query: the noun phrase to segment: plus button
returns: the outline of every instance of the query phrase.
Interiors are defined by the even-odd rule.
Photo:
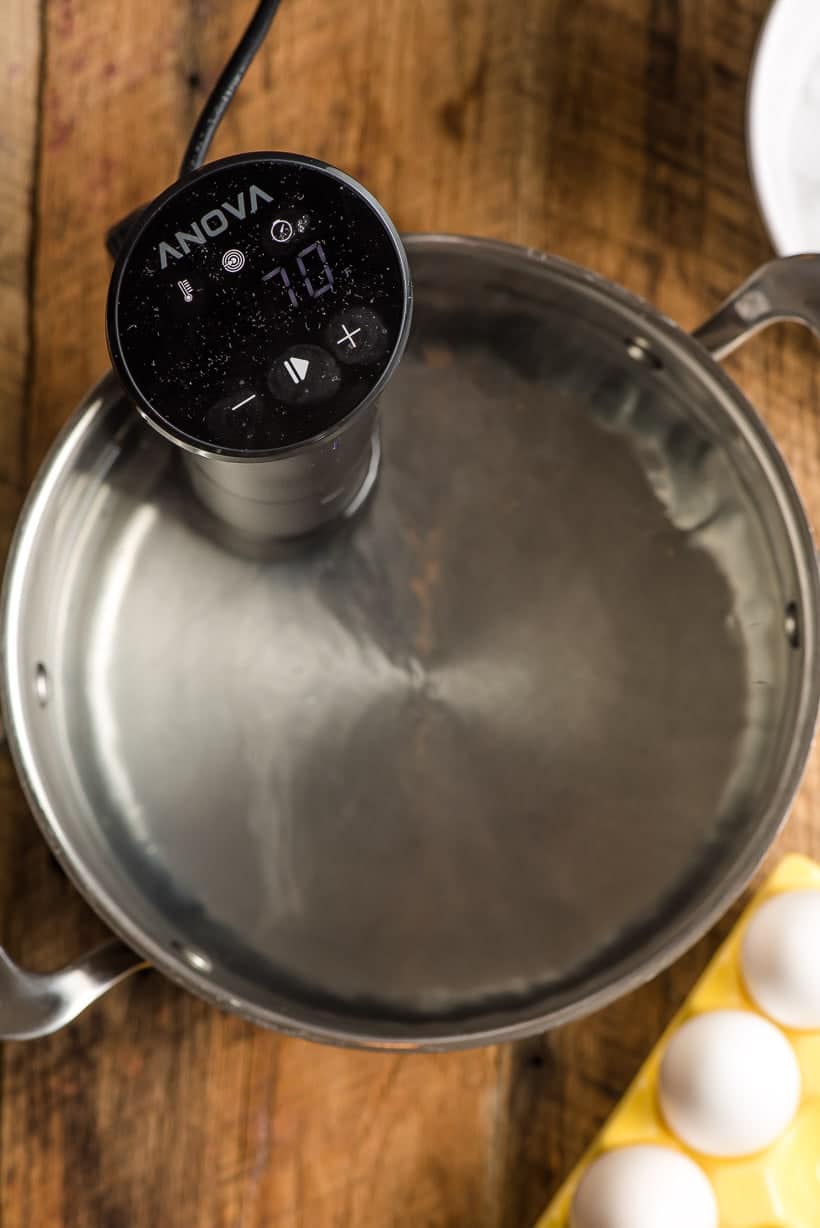
[[[354,337],[361,332],[361,327],[357,327],[351,332],[346,325],[343,328],[343,334],[337,340],[337,346],[347,342],[352,350],[357,347]]]

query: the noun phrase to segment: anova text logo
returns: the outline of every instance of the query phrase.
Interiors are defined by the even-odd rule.
[[[204,214],[198,221],[191,223],[189,229],[177,231],[174,236],[175,244],[163,241],[158,244],[158,254],[161,269],[166,269],[170,260],[180,260],[190,253],[191,245],[201,245],[207,243],[208,239],[223,233],[231,223],[229,219],[244,220],[248,213],[253,214],[258,210],[260,202],[271,203],[273,198],[255,184],[250,184],[247,195],[247,205],[244,191],[240,191],[235,202],[223,201],[220,207],[212,209]]]

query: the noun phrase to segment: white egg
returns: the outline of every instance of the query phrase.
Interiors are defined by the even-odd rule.
[[[715,1010],[691,1018],[671,1036],[661,1062],[658,1085],[659,1105],[667,1124],[680,1141],[694,1150],[711,1156],[734,1157],[751,1154],[771,1145],[787,1127],[798,1108],[801,1091],[800,1071],[793,1049],[784,1035],[769,1021],[747,1010]]]
[[[617,1148],[603,1154],[591,1163],[580,1180],[573,1199],[570,1218],[571,1228],[718,1228],[718,1211],[715,1196],[707,1177],[694,1161],[671,1148],[652,1145],[636,1145]]]
[[[746,988],[759,1009],[780,1024],[795,1029],[820,1029],[820,890],[803,890],[784,893],[767,900],[755,913],[746,929],[741,948],[741,969]]]

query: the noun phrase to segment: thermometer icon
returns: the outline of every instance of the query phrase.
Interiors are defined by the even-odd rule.
[[[193,288],[188,280],[180,280],[177,284],[185,302],[188,303],[192,302],[193,298]]]

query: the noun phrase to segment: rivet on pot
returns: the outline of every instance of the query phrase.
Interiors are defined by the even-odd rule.
[[[626,338],[625,343],[628,355],[635,361],[645,366],[656,370],[661,369],[663,365],[659,357],[655,354],[646,338],[640,337]]]
[[[37,662],[34,673],[34,688],[36,697],[40,707],[45,708],[49,702],[50,696],[50,681],[47,669],[42,662]]]
[[[797,607],[795,602],[789,602],[785,608],[784,627],[788,641],[793,648],[799,649],[801,641]]]
[[[213,968],[212,963],[208,957],[194,949],[176,940],[171,940],[170,945],[171,949],[177,954],[194,970],[206,974],[212,972]]]

